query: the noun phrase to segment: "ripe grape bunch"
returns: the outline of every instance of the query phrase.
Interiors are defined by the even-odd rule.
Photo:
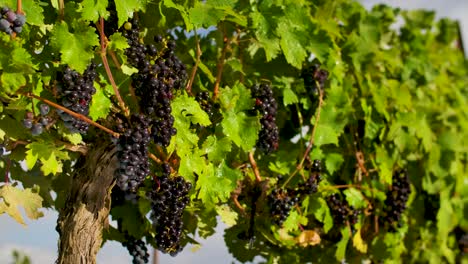
[[[276,122],[277,103],[273,95],[271,87],[267,84],[259,84],[252,86],[252,95],[256,100],[255,104],[255,108],[262,116],[260,121],[261,125],[261,129],[259,133],[259,138],[257,142],[257,147],[261,150],[267,153],[270,153],[278,149],[279,143],[279,131]]]
[[[157,178],[153,191],[149,193],[149,197],[152,203],[152,214],[151,216],[156,233],[155,240],[159,250],[164,253],[168,253],[174,256],[183,249],[180,244],[183,228],[183,223],[182,218],[184,209],[189,202],[188,194],[191,188],[191,183],[186,182],[184,178],[180,176],[174,177],[170,177],[171,169],[169,164],[165,163],[162,167],[163,172],[161,176]]]
[[[7,7],[2,7],[1,11],[0,24],[0,30],[10,35],[14,32],[18,34],[22,32],[22,28],[26,21],[26,19],[24,15],[15,13],[14,11]]]
[[[51,117],[47,116],[50,111],[50,107],[48,105],[44,104],[40,104],[39,107],[41,116],[39,118],[35,118],[33,113],[28,111],[25,115],[25,117],[22,122],[24,127],[31,130],[31,135],[36,136],[42,134],[44,130],[44,127],[47,127],[51,122]]]
[[[58,79],[57,92],[61,95],[60,100],[63,106],[75,112],[84,116],[88,116],[89,112],[89,107],[92,99],[92,95],[95,94],[96,90],[93,83],[97,75],[96,70],[97,65],[95,63],[91,63],[82,75],[68,67],[61,73],[59,73]],[[58,114],[64,122],[65,126],[73,133],[78,133],[85,134],[89,128],[89,124],[82,120],[75,118],[60,110],[57,110]]]
[[[117,129],[121,134],[118,140],[117,145],[119,168],[115,172],[116,184],[124,191],[130,191],[134,192],[150,172],[149,168],[148,151],[148,145],[150,141],[149,126],[149,121],[145,116],[140,114],[131,116],[130,124],[126,123],[119,124]]]
[[[335,226],[339,226],[346,225],[349,220],[350,225],[352,226],[357,223],[360,212],[352,207],[348,203],[345,199],[341,199],[339,195],[335,193],[327,197],[327,203],[334,221]]]
[[[301,75],[304,81],[304,86],[306,90],[310,96],[315,96],[319,94],[319,89],[323,89],[325,82],[327,79],[329,74],[328,71],[324,70],[325,69],[320,69],[320,64],[316,63],[308,67],[303,68]]]
[[[268,207],[270,208],[270,214],[274,223],[280,227],[289,215],[291,210],[295,205],[299,203],[300,200],[298,196],[289,194],[288,189],[276,188],[268,195],[267,200]]]
[[[211,121],[213,121],[214,113],[213,108],[215,107],[213,101],[210,97],[209,93],[207,91],[203,91],[196,94],[195,100],[199,103],[201,108],[207,113]]]
[[[143,240],[135,238],[126,234],[125,237],[125,242],[122,243],[123,246],[126,247],[129,252],[129,253],[133,258],[132,263],[135,264],[144,264],[149,262],[149,254],[146,245]]]
[[[122,29],[124,37],[126,37],[130,47],[126,49],[125,53],[130,64],[138,69],[138,72],[132,76],[132,84],[135,89],[135,94],[140,97],[139,103],[141,110],[152,119],[152,136],[155,143],[164,146],[168,146],[170,142],[171,137],[176,134],[176,130],[173,126],[174,118],[171,114],[172,111],[170,103],[173,98],[174,89],[180,89],[185,82],[187,75],[185,66],[174,53],[176,45],[175,42],[164,39],[160,36],[154,37],[158,47],[152,44],[144,45],[140,40],[140,33],[137,19],[134,19],[130,22],[125,23]]]
[[[321,161],[316,159],[312,162],[311,163],[310,159],[306,159],[305,167],[310,173],[310,177],[305,181],[307,182],[299,184],[297,192],[301,195],[310,195],[315,193],[318,191],[318,187],[320,182],[322,178],[320,174],[322,172],[322,168]]]
[[[400,219],[401,221],[401,216],[406,208],[406,203],[408,200],[411,191],[409,178],[406,170],[402,169],[394,172],[392,179],[392,185],[391,190],[387,191],[386,195],[387,195],[386,199],[384,203],[385,205],[383,215],[380,219],[382,225],[389,224],[389,231],[396,231],[395,224],[399,225]]]

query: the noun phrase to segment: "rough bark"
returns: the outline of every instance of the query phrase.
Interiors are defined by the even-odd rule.
[[[71,180],[71,185],[67,199],[64,208],[60,211],[57,226],[57,230],[60,234],[59,245],[59,254],[56,263],[61,264],[91,264],[96,263],[96,255],[100,248],[102,243],[102,235],[103,229],[107,223],[110,209],[110,191],[114,183],[113,175],[117,165],[117,161],[115,153],[115,148],[111,143],[102,144],[90,149],[87,155],[80,158],[75,166],[76,170]]]

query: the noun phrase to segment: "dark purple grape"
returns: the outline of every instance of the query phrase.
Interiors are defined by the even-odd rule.
[[[40,104],[39,106],[40,114],[44,116],[48,114],[50,110],[50,107],[46,104]]]
[[[11,10],[7,11],[9,12],[6,12],[5,16],[8,21],[8,22],[12,23],[16,20],[17,16],[15,12]]]
[[[10,21],[9,23],[6,19],[1,18],[3,19],[0,19],[0,30],[4,32],[8,32],[6,31],[9,30],[11,31],[10,25]]]
[[[20,27],[21,27],[25,24],[26,20],[25,16],[21,14],[17,14],[17,17],[15,21],[13,22],[15,26]]]
[[[279,145],[279,132],[278,128],[276,124],[276,118],[277,104],[272,91],[271,87],[267,84],[262,84],[258,85],[254,85],[252,88],[252,97],[256,100],[255,104],[255,108],[262,116],[260,121],[261,125],[261,129],[259,133],[259,137],[257,143],[257,147],[261,150],[267,153],[270,153],[278,149]]]
[[[28,129],[31,129],[33,127],[33,123],[31,119],[24,119],[22,122],[24,127]]]
[[[33,125],[31,131],[32,135],[35,136],[42,134],[44,128],[42,124],[38,123],[37,123]]]

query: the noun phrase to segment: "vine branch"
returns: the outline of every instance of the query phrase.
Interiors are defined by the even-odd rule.
[[[225,60],[225,58],[228,46],[229,46],[229,40],[226,34],[224,27],[223,28],[223,41],[224,45],[222,50],[221,53],[219,60],[217,64],[217,75],[215,84],[214,88],[214,92],[213,96],[215,100],[218,96],[219,92],[219,88],[222,76]]]
[[[283,184],[282,187],[284,188],[288,183],[303,167],[303,165],[307,157],[312,149],[314,142],[316,131],[317,128],[319,123],[323,101],[323,89],[319,87],[319,103],[317,111],[317,113],[314,125],[312,130],[310,139],[308,143],[309,143],[300,162],[296,168],[295,170]]]
[[[114,137],[118,138],[120,134],[114,131],[95,122],[87,117],[72,111],[67,108],[64,107],[53,102],[35,95],[29,92],[27,93],[19,92],[19,94],[21,94],[27,97],[36,99],[41,101],[53,107],[61,110],[74,117],[90,124],[110,134]]]
[[[21,14],[25,14],[24,13],[22,9],[22,0],[17,0],[17,13]]]
[[[8,185],[9,183],[9,177],[11,164],[11,160],[8,158],[6,158],[6,161],[7,165],[6,163],[5,174],[5,184]]]
[[[104,32],[104,21],[103,17],[100,17],[100,20],[97,27],[99,29],[100,37],[101,52],[100,54],[106,73],[113,88],[115,94],[119,103],[119,105],[124,112],[125,115],[128,116],[130,115],[129,110],[126,106],[121,96],[117,86],[115,82],[111,71],[109,65],[107,58],[107,39]]]
[[[186,91],[190,94],[192,94],[191,90],[198,68],[200,62],[202,53],[200,46],[200,41],[199,41],[196,29],[195,30],[196,49],[196,60],[191,72],[190,78],[188,84],[187,82]]]
[[[257,182],[261,182],[262,181],[258,167],[253,155],[253,152],[249,152],[248,156],[249,158],[250,163],[252,167],[255,177]]]

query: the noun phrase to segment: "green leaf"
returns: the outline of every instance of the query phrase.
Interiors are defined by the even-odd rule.
[[[258,41],[258,47],[252,46],[249,47],[250,54],[254,55],[259,47],[264,48],[267,61],[270,61],[276,57],[280,50],[279,39],[274,35],[275,29],[276,21],[268,20],[275,18],[270,16],[266,17],[260,12],[253,12],[249,15],[252,20],[252,26],[255,30],[255,35]]]
[[[337,243],[337,249],[335,255],[336,259],[339,261],[343,261],[346,257],[346,251],[347,245],[351,235],[351,229],[350,231],[348,227],[343,227],[341,231],[342,236],[341,240]]]
[[[307,56],[307,53],[302,44],[304,38],[301,32],[297,32],[286,22],[283,21],[278,24],[277,35],[281,36],[280,45],[288,63],[299,69],[302,68],[302,64],[305,60]]]
[[[299,225],[306,226],[308,221],[306,217],[299,215],[299,214],[296,210],[292,210],[289,215],[285,222],[284,221],[283,226],[284,230],[288,232],[296,230],[299,228]]]
[[[95,22],[100,18],[98,17],[102,17],[106,20],[109,15],[109,13],[106,9],[108,5],[108,0],[83,0],[83,1],[80,5],[81,8],[77,11],[82,13],[82,19],[90,21]]]
[[[59,148],[52,144],[48,142],[32,142],[25,147],[27,148],[26,155],[26,159],[25,159],[27,167],[31,170],[36,164],[37,160],[41,160],[41,169],[44,175],[55,174],[62,171],[62,164],[61,160],[69,159],[68,153],[60,151],[63,147]]]
[[[94,47],[99,46],[98,36],[95,32],[95,29],[82,22],[75,21],[72,24],[73,33],[69,31],[68,24],[62,21],[54,27],[54,29],[52,33],[51,44],[60,50],[62,62],[69,65],[73,69],[81,73],[85,70],[87,66],[94,57]]]
[[[146,1],[142,0],[115,0],[115,2],[118,18],[118,25],[119,27],[125,23],[128,19],[133,17],[133,13],[140,10],[144,10],[145,9]]]
[[[217,206],[216,207],[216,211],[221,218],[221,220],[225,223],[227,227],[231,227],[235,225],[237,222],[238,217],[238,213],[237,213],[231,209],[228,205],[224,204],[223,205]]]
[[[225,13],[221,10],[214,8],[207,4],[203,4],[198,2],[196,2],[195,6],[188,11],[190,20],[196,28],[204,27],[208,27],[213,25],[217,25],[217,23],[225,17]]]
[[[203,144],[202,148],[207,155],[208,153],[208,159],[213,162],[220,162],[224,160],[227,154],[231,151],[231,147],[232,143],[231,142],[228,138],[224,137],[220,139],[214,136],[208,136],[204,143]]]
[[[223,129],[223,133],[238,146],[246,151],[250,151],[255,145],[260,127],[258,117],[251,117],[247,115],[246,110],[253,109],[253,100],[250,96],[250,92],[243,84],[238,83],[231,89],[229,88],[221,89],[220,94],[221,94],[220,98],[221,102],[223,119],[221,125]]]
[[[355,208],[365,208],[367,205],[366,201],[364,198],[364,197],[360,191],[354,188],[349,188],[342,192],[345,194],[346,198],[347,201],[349,205],[354,207]]]
[[[327,153],[325,157],[325,164],[327,171],[329,171],[330,174],[332,174],[340,168],[344,161],[343,155],[336,153]]]
[[[92,100],[89,111],[89,115],[94,122],[100,118],[104,118],[107,117],[107,116],[110,111],[112,107],[112,103],[110,99],[105,95],[104,91],[105,90],[101,88],[97,88],[95,93],[92,98]]]
[[[327,144],[333,144],[338,145],[338,135],[334,129],[330,126],[325,124],[321,124],[319,121],[316,131],[314,144],[317,146],[321,146]]]
[[[202,200],[206,207],[207,206],[213,205],[219,202],[225,202],[229,198],[232,191],[236,188],[237,184],[237,180],[239,180],[243,177],[240,171],[231,169],[223,162],[216,167],[214,171],[207,171],[209,172],[198,176],[200,177],[197,182],[197,188],[199,191],[198,197]]]
[[[353,237],[353,244],[356,249],[362,253],[367,253],[367,249],[368,247],[366,242],[364,241],[363,240],[361,236],[361,229],[358,229]]]
[[[4,185],[0,187],[0,207],[0,214],[7,213],[20,224],[26,225],[22,216],[17,206],[23,207],[27,217],[31,219],[37,219],[43,216],[43,213],[37,210],[42,207],[42,202],[43,200],[37,192],[29,188],[21,190],[10,185]]]
[[[319,198],[317,199],[312,199],[310,205],[310,209],[314,214],[315,218],[319,221],[324,224],[324,232],[326,233],[332,228],[333,224],[333,219],[330,213],[328,206],[326,202],[323,198]]]
[[[108,47],[113,50],[124,50],[129,47],[128,41],[127,40],[120,32],[116,32],[109,37],[109,42]]]

